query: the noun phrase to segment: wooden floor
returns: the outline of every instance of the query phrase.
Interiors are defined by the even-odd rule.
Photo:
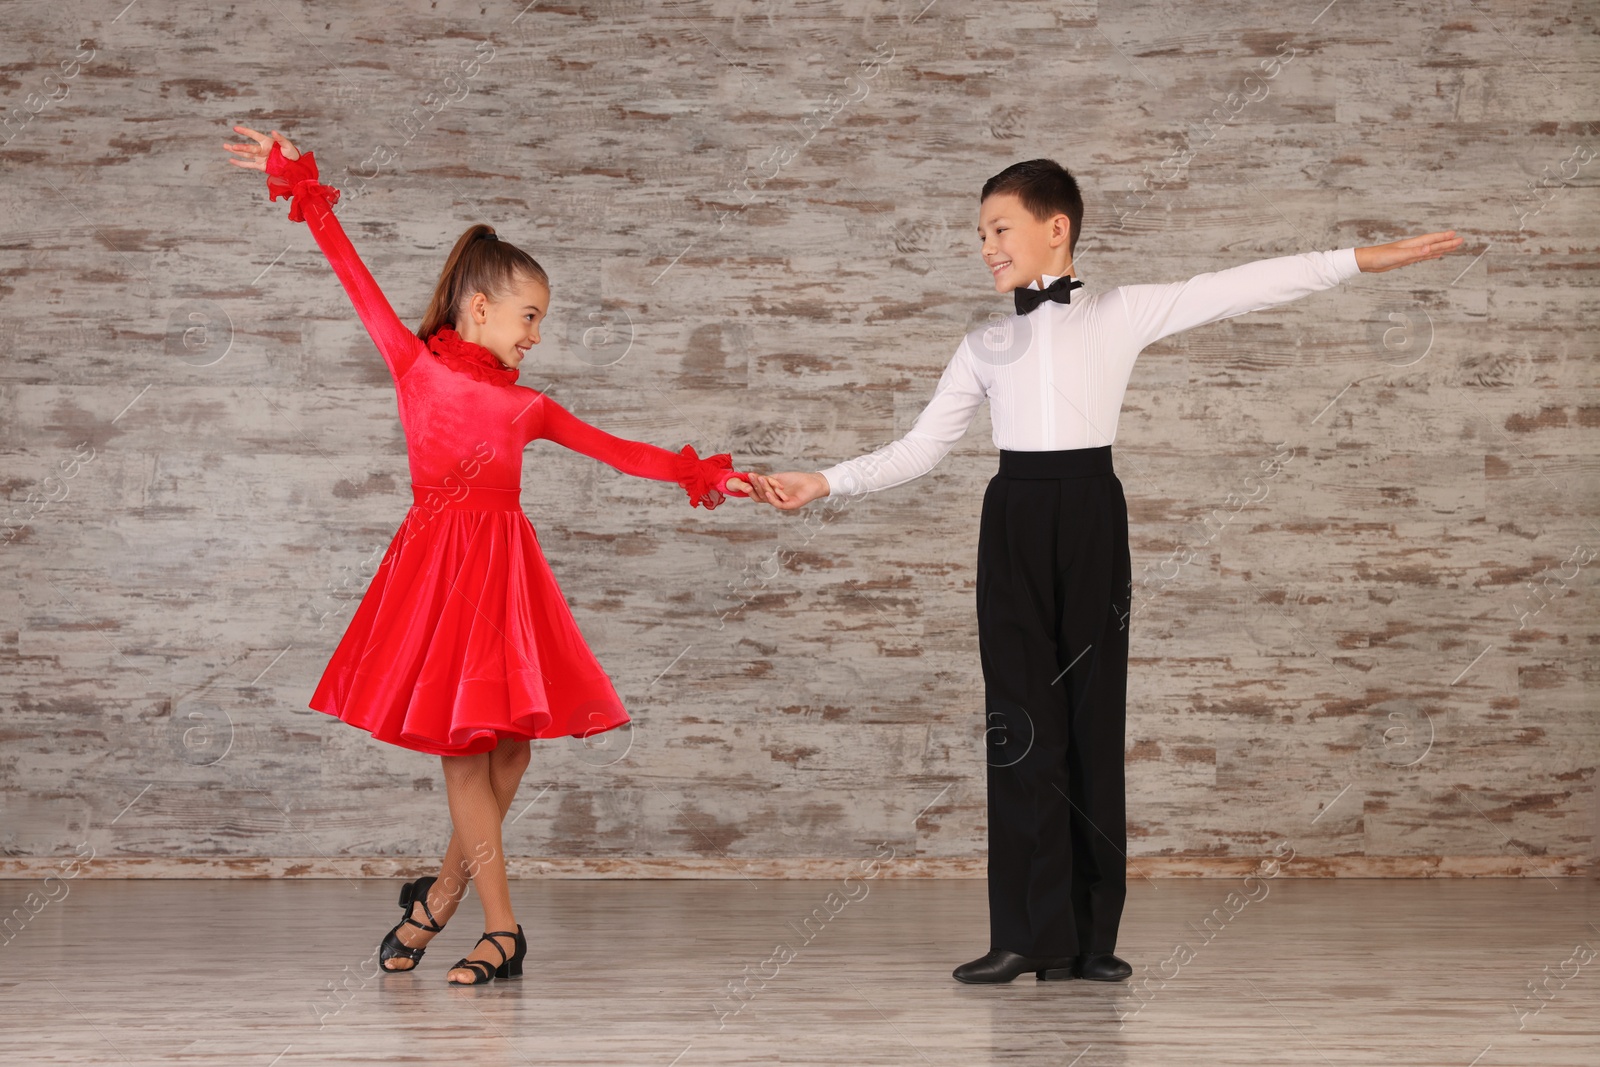
[[[1224,906],[1235,880],[1133,881],[1118,950],[1137,970],[1130,984],[1019,981],[981,988],[954,983],[949,969],[988,948],[983,881],[882,880],[851,885],[859,899],[845,902],[839,882],[651,881],[518,881],[513,896],[531,944],[525,978],[480,989],[447,988],[443,974],[480,932],[478,905],[469,899],[414,974],[372,977],[374,943],[398,916],[396,881],[122,881],[79,878],[0,944],[0,1061],[8,1064],[274,1064],[419,1063],[472,1065],[931,1064],[1167,1065],[1600,1065],[1600,885],[1579,879],[1273,880],[1264,899]],[[21,906],[41,882],[0,881],[0,914]]]

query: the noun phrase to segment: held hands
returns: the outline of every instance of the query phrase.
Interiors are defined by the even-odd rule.
[[[751,472],[726,471],[717,487],[726,494],[750,498],[771,505],[780,510],[791,511],[830,494],[830,488],[825,477],[821,473],[791,472],[768,475]]]
[[[821,473],[787,472],[773,475],[752,474],[752,496],[758,501],[770,504],[780,510],[790,511],[795,510],[815,500],[829,495],[830,488],[825,477]]]
[[[829,495],[829,487],[825,477],[818,473],[793,472],[773,475],[764,475],[753,472],[726,471],[716,487],[726,495],[751,498],[772,505],[781,510],[795,510],[816,499]]]
[[[296,160],[301,154],[284,135],[275,130],[268,136],[243,126],[234,126],[233,130],[254,140],[256,144],[224,143],[223,148],[238,156],[228,161],[234,165],[265,172],[266,162],[272,145],[275,141],[281,146],[280,151],[286,160]]]
[[[1383,245],[1360,247],[1356,248],[1356,257],[1359,269],[1363,272],[1383,272],[1426,260],[1441,258],[1445,253],[1453,251],[1464,243],[1463,239],[1455,236],[1455,231],[1451,230],[1408,238]]]

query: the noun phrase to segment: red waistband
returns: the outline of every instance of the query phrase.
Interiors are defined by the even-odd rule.
[[[488,511],[520,511],[520,488],[509,489],[461,484],[450,486],[431,486],[412,483],[414,505],[430,511],[445,509]]]

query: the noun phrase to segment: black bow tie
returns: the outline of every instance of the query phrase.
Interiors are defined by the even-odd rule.
[[[1067,275],[1055,280],[1043,289],[1019,288],[1013,290],[1016,313],[1020,315],[1026,315],[1046,300],[1070,304],[1070,293],[1074,289],[1083,287],[1084,283]]]

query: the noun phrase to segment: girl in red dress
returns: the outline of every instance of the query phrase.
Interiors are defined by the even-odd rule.
[[[347,292],[394,379],[411,472],[414,504],[404,518],[308,704],[386,742],[442,757],[453,834],[439,874],[405,884],[399,899],[405,914],[380,945],[380,966],[389,971],[411,970],[473,883],[482,901],[488,933],[446,976],[452,983],[476,985],[521,974],[527,941],[512,912],[500,828],[530,757],[529,739],[594,735],[630,721],[610,681],[584,642],[519,503],[522,451],[533,439],[546,438],[637,476],[679,483],[693,506],[716,507],[727,495],[748,496],[749,485],[724,453],[701,459],[687,444],[679,453],[615,437],[586,424],[538,391],[514,384],[526,350],[537,342],[550,299],[548,276],[536,261],[480,223],[465,230],[448,256],[420,329],[413,333],[400,321],[351,245],[331,208],[340,192],[320,183],[312,152],[301,154],[284,136],[233,127],[255,143],[225,144],[237,166],[266,172],[269,198],[289,197],[289,220],[305,221]]]

